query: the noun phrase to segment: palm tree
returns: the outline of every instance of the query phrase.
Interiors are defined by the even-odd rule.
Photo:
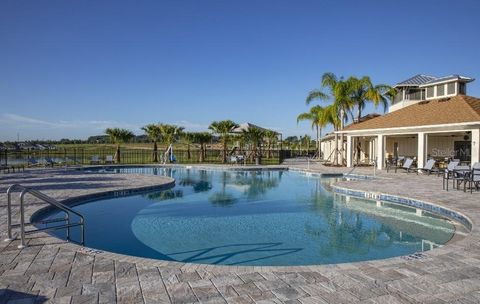
[[[243,130],[242,136],[243,135],[245,139],[245,141],[250,143],[252,147],[252,159],[253,157],[256,161],[257,166],[260,162],[260,154],[262,154],[257,152],[260,147],[266,132],[259,128],[251,127],[247,129],[249,130]]]
[[[223,163],[227,163],[227,144],[229,139],[229,135],[233,129],[237,127],[238,125],[234,122],[230,120],[224,120],[222,121],[215,121],[210,124],[209,129],[213,131],[216,134],[220,135],[222,144],[223,146]]]
[[[184,128],[179,126],[167,124],[159,124],[159,127],[161,135],[162,140],[167,146],[165,153],[165,154],[170,153],[170,159],[171,159],[173,143],[177,141],[179,139]]]
[[[118,128],[108,128],[104,131],[109,137],[111,141],[117,144],[115,156],[116,162],[119,163],[121,162],[120,148],[120,144],[126,142],[130,141],[134,136],[133,132],[130,131],[130,130]]]
[[[152,160],[154,162],[158,162],[158,151],[157,142],[161,140],[161,131],[159,125],[160,124],[149,124],[141,128],[146,134],[149,139],[150,140],[154,143],[153,147]]]
[[[265,134],[265,138],[267,141],[267,147],[268,153],[267,157],[270,158],[271,158],[272,153],[272,148],[273,146],[276,142],[278,133],[272,130],[266,130],[264,136]]]
[[[320,140],[321,138],[322,128],[326,126],[331,120],[330,113],[327,112],[326,109],[318,105],[311,108],[309,112],[301,113],[297,118],[297,124],[303,120],[310,120],[312,124],[312,129],[315,128],[316,130],[316,145],[318,157],[320,159],[322,154]]]
[[[305,135],[300,137],[301,138],[300,140],[301,146],[305,146],[305,150],[308,157],[309,147],[310,149],[310,144],[312,140],[310,136],[306,134]]]
[[[190,146],[194,140],[195,133],[191,132],[183,132],[181,136],[184,142],[186,143],[187,147],[187,159],[189,160],[191,159],[191,155]]]
[[[354,103],[351,97],[352,87],[352,83],[344,80],[343,77],[339,78],[334,73],[323,73],[321,83],[322,87],[329,90],[331,98],[333,98],[333,106],[330,110],[332,114],[338,117],[339,125],[335,131],[342,130],[347,119],[347,114],[350,113]],[[340,162],[343,166],[343,146],[344,137],[343,132],[340,136],[340,141],[342,144],[340,151],[338,148],[338,136],[335,132],[335,157],[334,164],[338,166],[339,162],[338,155],[340,155]],[[317,89],[316,90],[311,91],[307,97],[306,101],[307,105],[315,99],[326,100],[328,95]]]
[[[376,108],[379,104],[383,105],[384,110],[386,110],[388,103],[388,98],[394,90],[393,88],[387,85],[383,84],[373,85],[369,77],[365,76],[359,79],[355,77],[351,77],[347,80],[350,84],[352,88],[352,95],[351,97],[357,108],[357,112],[354,121],[359,122],[362,114],[362,112],[365,107],[367,102],[372,102]]]
[[[200,164],[202,161],[203,163],[206,158],[206,144],[211,142],[212,138],[212,134],[208,132],[196,132],[191,134],[193,134],[193,142],[199,144],[200,144],[200,149],[199,160]]]

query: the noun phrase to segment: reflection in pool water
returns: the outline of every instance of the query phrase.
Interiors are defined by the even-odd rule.
[[[455,228],[452,223],[436,216],[407,207],[336,195],[329,190],[334,179],[305,176],[301,173],[285,171],[228,171],[175,168],[123,168],[116,171],[173,176],[176,180],[176,185],[173,189],[120,198],[115,198],[78,205],[74,208],[86,216],[86,246],[137,256],[187,262],[236,265],[303,265],[337,263],[377,259],[407,254],[432,248],[445,243],[452,237]]]

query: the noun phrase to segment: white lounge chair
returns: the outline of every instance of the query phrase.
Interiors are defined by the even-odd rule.
[[[93,155],[91,159],[90,164],[94,165],[96,164],[100,164],[100,160],[98,155]]]
[[[27,161],[27,166],[30,167],[40,166],[41,165],[35,158],[31,157],[29,157]]]
[[[399,169],[407,170],[405,171],[408,173],[410,173],[408,172],[413,171],[412,164],[413,166],[413,159],[409,158],[406,158],[404,163],[403,163],[402,167],[399,167]]]
[[[428,174],[428,175],[432,172],[437,172],[438,169],[434,168],[434,166],[436,162],[434,159],[429,159],[423,168],[418,168],[417,171],[417,175],[419,172],[423,172]]]
[[[113,156],[111,155],[107,155],[105,159],[105,164],[112,164],[114,163]]]

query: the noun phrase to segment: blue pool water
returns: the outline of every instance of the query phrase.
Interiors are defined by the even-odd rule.
[[[331,192],[330,185],[336,179],[307,176],[303,173],[286,171],[230,171],[178,168],[133,168],[114,169],[118,172],[137,172],[170,176],[176,179],[176,186],[169,190],[125,197],[99,200],[78,205],[73,208],[86,216],[86,246],[129,255],[184,262],[235,265],[305,265],[338,263],[378,259],[408,254],[436,247],[450,240],[455,230],[453,223],[440,217],[403,206],[342,196]],[[56,213],[49,213],[43,217],[53,218],[58,217]],[[63,232],[56,232],[61,238]]]

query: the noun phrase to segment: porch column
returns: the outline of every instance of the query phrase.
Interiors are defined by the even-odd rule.
[[[475,129],[471,130],[471,165],[475,164],[473,163],[480,162],[480,129]]]
[[[377,158],[377,167],[380,171],[381,170],[384,168],[385,158],[385,136],[383,135],[378,135],[377,138],[376,142],[377,152],[376,154]]]
[[[349,135],[347,135],[347,140],[346,155],[347,167],[353,167],[353,158],[354,142],[353,137]]]
[[[427,141],[426,142],[427,137],[425,133],[423,132],[419,132],[418,135],[418,142],[417,161],[417,168],[423,168],[425,165],[426,161]]]

